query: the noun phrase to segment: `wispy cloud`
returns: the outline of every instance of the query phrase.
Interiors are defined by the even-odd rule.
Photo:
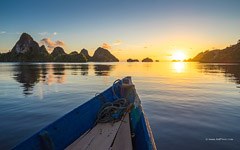
[[[48,49],[48,50],[52,50],[54,48],[58,46],[62,46],[61,47],[65,45],[66,44],[62,41],[61,40],[53,41],[49,38],[43,38],[40,42],[41,45],[45,45]]]
[[[116,46],[122,44],[122,41],[121,40],[117,40],[112,44]]]
[[[111,49],[111,45],[107,43],[103,43],[102,46],[102,48],[107,49]]]
[[[39,32],[41,33],[37,33],[42,36],[46,36],[50,33],[46,32]]]
[[[4,31],[0,31],[0,34],[5,34],[9,35],[22,34],[19,32],[10,32]]]
[[[122,42],[121,40],[117,40],[115,41],[111,44],[104,42],[106,43],[103,43],[101,47],[106,49],[110,49],[115,46],[117,46],[123,43]]]
[[[0,34],[5,34],[7,32],[5,31],[1,31]]]
[[[57,40],[55,43],[55,45],[62,46],[66,45],[65,44],[63,41]]]
[[[19,35],[23,33],[19,32],[13,32],[1,31],[0,34],[15,35]]]
[[[57,32],[50,33],[45,31],[46,32],[39,32],[38,34],[45,37],[48,36],[50,36],[51,39],[52,37],[57,35],[59,33]]]

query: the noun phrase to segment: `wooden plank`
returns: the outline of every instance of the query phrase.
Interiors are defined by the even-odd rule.
[[[121,124],[121,125],[118,131],[112,147],[112,150],[130,150],[134,149],[132,147],[132,143],[130,127],[129,114],[129,112],[125,117]]]
[[[76,140],[70,145],[66,148],[64,149],[67,150],[74,150],[74,149],[79,142],[90,132],[90,130],[86,132],[80,137]]]
[[[93,129],[86,134],[85,134],[78,139],[66,148],[66,150],[96,150],[94,149],[102,150],[106,150],[110,148],[113,141],[116,135],[121,123],[121,121],[119,121],[113,124],[111,123],[100,123],[96,125]]]

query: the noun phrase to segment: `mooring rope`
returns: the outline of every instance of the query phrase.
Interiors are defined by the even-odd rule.
[[[97,119],[97,123],[115,122],[116,122],[122,119],[122,117],[126,111],[129,104],[128,103],[126,99],[125,98],[121,98],[117,100],[116,100],[113,102],[112,103],[110,102],[105,103],[104,105],[98,114]]]
[[[122,80],[118,79],[114,81],[112,87],[112,92],[115,98],[119,99],[119,98],[116,93],[115,91],[115,87],[117,84],[118,81],[121,85],[121,81]]]
[[[116,122],[120,120],[126,111],[129,105],[129,103],[127,99],[123,98],[119,98],[116,93],[115,90],[115,86],[119,81],[121,84],[121,80],[118,79],[113,83],[112,90],[114,97],[118,98],[112,102],[108,102],[104,103],[98,114],[96,123]]]

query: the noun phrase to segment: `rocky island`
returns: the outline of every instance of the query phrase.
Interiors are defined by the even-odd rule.
[[[9,52],[0,54],[0,62],[90,62],[88,61],[97,62],[118,62],[119,60],[106,49],[99,47],[95,52],[93,56],[89,56],[88,52],[86,49],[82,49],[80,53],[76,52],[77,51],[72,52],[69,54],[66,53],[62,47],[55,47],[50,55],[44,45],[40,46],[39,45],[29,34],[25,33],[23,33],[20,37],[20,38],[14,46]]]
[[[91,57],[86,49],[83,48],[80,53],[80,54],[84,55],[87,60],[88,62]]]
[[[106,49],[99,47],[94,53],[94,54],[89,60],[92,62],[119,62],[119,60]]]
[[[139,60],[137,59],[133,59],[129,58],[128,60],[127,58],[127,62],[139,62]]]
[[[148,58],[145,58],[141,61],[144,62],[153,62],[153,60],[152,59],[147,57]]]
[[[209,50],[200,53],[193,58],[188,60],[189,61],[193,61],[207,63],[213,63],[211,62],[218,63],[235,63],[235,62],[239,63],[240,61],[240,40],[238,40],[237,44],[233,45],[232,45],[221,50],[219,49],[209,51]]]

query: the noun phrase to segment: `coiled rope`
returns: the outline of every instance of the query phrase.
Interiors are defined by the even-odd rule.
[[[112,90],[114,97],[118,98],[116,100],[112,102],[108,102],[104,103],[98,114],[96,123],[99,123],[116,122],[120,120],[127,110],[129,105],[129,101],[127,99],[123,98],[119,98],[116,93],[115,90],[115,86],[119,81],[121,84],[121,80],[118,79],[113,83]]]
[[[98,114],[97,121],[97,123],[103,123],[112,122],[116,122],[120,120],[121,120],[122,116],[124,115],[125,111],[127,108],[128,104],[125,98],[121,98],[121,99],[116,100],[113,102],[112,103],[110,102],[105,103],[104,105]]]

